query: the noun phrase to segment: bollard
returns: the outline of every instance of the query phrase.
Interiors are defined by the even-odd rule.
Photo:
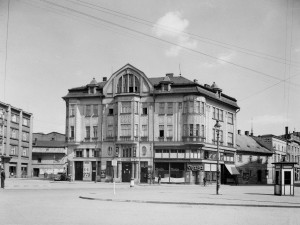
[[[134,187],[134,180],[135,179],[131,178],[130,187]]]

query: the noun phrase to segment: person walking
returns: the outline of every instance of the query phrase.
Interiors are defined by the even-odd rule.
[[[161,179],[161,175],[159,173],[158,179],[158,183],[160,186]]]
[[[5,173],[3,167],[1,170],[1,188],[5,189],[4,188],[5,180]]]
[[[206,177],[204,177],[203,180],[203,185],[206,186]]]

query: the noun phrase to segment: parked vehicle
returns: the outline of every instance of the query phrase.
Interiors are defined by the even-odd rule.
[[[55,176],[54,180],[57,181],[70,181],[70,176],[66,176],[68,175],[65,173],[59,173]]]

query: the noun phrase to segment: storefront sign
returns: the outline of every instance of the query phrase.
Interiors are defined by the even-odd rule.
[[[90,163],[87,161],[85,161],[84,164],[83,172],[83,176],[86,178],[90,177]]]
[[[190,171],[203,171],[204,169],[203,165],[194,165],[188,164],[187,166],[187,170]]]

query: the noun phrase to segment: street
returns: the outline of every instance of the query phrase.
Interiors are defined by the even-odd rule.
[[[128,184],[116,184],[116,195],[113,194],[113,185],[109,183],[87,183],[81,182],[73,183],[42,181],[26,181],[22,187],[23,180],[16,183],[7,185],[7,189],[0,191],[1,204],[0,209],[1,224],[7,225],[16,224],[113,224],[219,224],[298,224],[300,219],[300,208],[299,187],[295,188],[296,196],[276,196],[266,193],[273,190],[273,186],[221,186],[221,195],[215,196],[215,186],[202,187],[191,185],[137,185],[131,189]]]

